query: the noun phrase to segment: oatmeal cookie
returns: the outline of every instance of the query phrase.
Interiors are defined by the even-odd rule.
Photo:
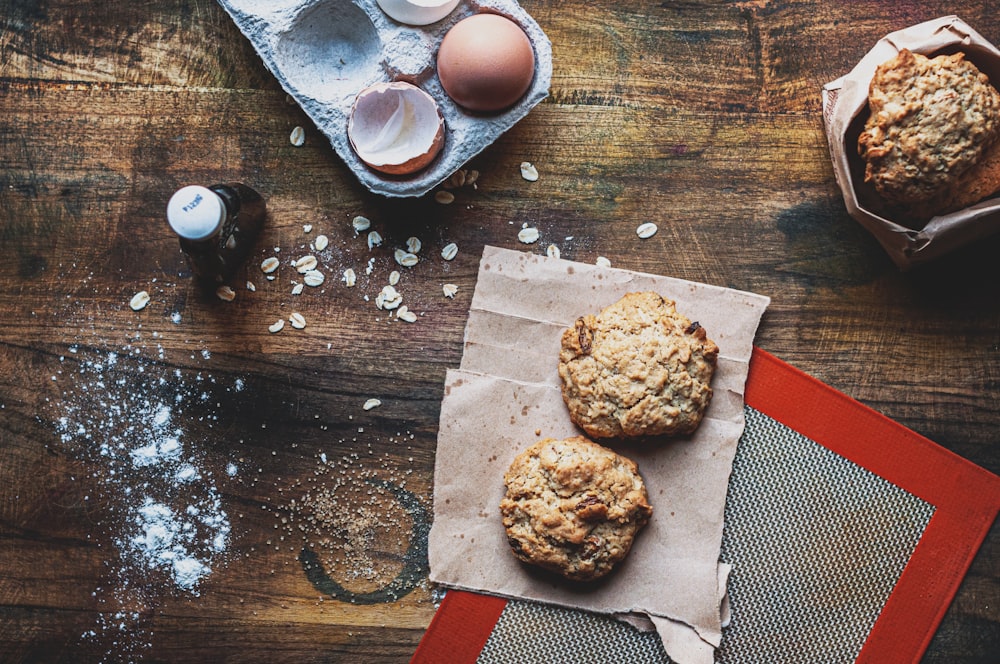
[[[562,336],[559,367],[563,397],[573,422],[594,438],[635,438],[647,436],[690,434],[698,427],[712,396],[711,381],[716,367],[719,348],[708,338],[704,328],[676,311],[674,302],[654,292],[631,292],[598,314],[581,317]]]
[[[923,207],[926,217],[948,211],[947,206],[962,205],[963,197],[956,199],[950,195],[962,176],[981,160],[988,149],[1000,136],[1000,95],[983,73],[960,52],[931,58],[903,49],[894,57],[877,68],[870,84],[869,97],[870,116],[858,141],[859,153],[866,163],[865,178],[886,201],[915,209]],[[975,179],[970,186],[978,186]]]
[[[572,580],[587,581],[606,575],[628,554],[638,531],[647,523],[652,513],[645,486],[634,462],[581,436],[563,440],[547,439],[541,440],[519,454],[505,474],[506,494],[500,503],[500,509],[509,544],[515,556],[525,562],[554,571]]]

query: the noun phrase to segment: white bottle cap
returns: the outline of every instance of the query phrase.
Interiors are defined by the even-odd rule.
[[[179,189],[171,198],[167,206],[167,219],[170,226],[179,237],[195,241],[207,239],[217,232],[225,220],[226,212],[224,204],[220,196],[203,186],[191,185]]]

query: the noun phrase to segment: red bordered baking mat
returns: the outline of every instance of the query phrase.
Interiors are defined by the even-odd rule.
[[[857,662],[918,661],[925,651],[975,555],[1000,510],[1000,478],[824,384],[762,350],[754,348],[746,389],[747,405],[936,507],[934,512],[860,652]],[[455,590],[448,591],[411,661],[417,664],[475,662],[507,603],[504,599]]]

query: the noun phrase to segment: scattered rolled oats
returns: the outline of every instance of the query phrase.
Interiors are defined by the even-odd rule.
[[[596,265],[603,267],[611,267],[611,261],[607,258],[603,256],[598,256],[595,262]]]
[[[402,296],[392,285],[386,285],[376,297],[375,302],[376,306],[380,309],[390,310],[395,309],[401,305],[402,301]]]
[[[419,262],[419,258],[414,254],[398,248],[394,253],[395,260],[400,265],[406,267],[413,267]]]
[[[364,403],[362,407],[364,411],[369,411],[381,405],[382,403],[379,399],[375,398],[370,398]]]
[[[561,257],[561,253],[559,248],[554,244],[549,244],[546,250],[546,255],[551,258],[555,258],[557,259]]]
[[[235,249],[237,244],[236,238],[235,234],[228,236],[225,244],[225,248],[231,251]]]
[[[401,305],[398,309],[396,313],[397,318],[406,322],[410,323],[414,323],[417,319],[417,315],[413,312],[408,310],[408,309],[405,305]]]
[[[377,246],[381,246],[382,242],[382,238],[380,234],[376,231],[373,230],[368,233],[367,240],[369,250],[370,250]]]
[[[443,293],[445,297],[453,299],[458,292],[458,288],[456,284],[447,283],[442,286]]]
[[[398,284],[401,276],[399,272],[394,269],[389,275],[388,281],[390,285],[394,286]]]
[[[303,329],[306,327],[306,323],[305,319],[299,312],[294,312],[290,314],[288,319],[290,324],[297,329]]]
[[[280,319],[268,327],[268,331],[273,334],[278,332],[282,330],[285,324],[284,319]]]
[[[518,234],[518,238],[522,243],[529,244],[535,243],[539,239],[540,235],[538,229],[533,227],[525,227],[520,230]]]
[[[317,236],[314,242],[314,246],[315,250],[321,252],[326,249],[329,243],[329,238],[324,234],[322,234]]]
[[[305,233],[309,233],[313,230],[313,225],[311,224],[304,224],[303,227],[303,232]]]
[[[305,273],[303,278],[305,285],[312,287],[316,287],[325,282],[325,275],[318,270],[313,269]]]
[[[316,268],[318,264],[318,261],[316,257],[312,255],[308,255],[302,257],[293,263],[294,266],[300,274],[304,274]]]
[[[469,170],[466,175],[464,184],[467,186],[471,186],[475,188],[477,182],[480,175],[479,170]]]
[[[298,147],[302,146],[305,141],[305,129],[301,126],[295,126],[290,135],[290,141],[293,146]]]
[[[280,262],[277,258],[272,256],[267,258],[262,261],[261,265],[261,269],[265,274],[269,274],[274,272],[279,266]]]
[[[453,260],[457,256],[458,250],[458,246],[454,243],[450,243],[442,249],[441,255],[444,260],[449,261]]]
[[[436,202],[443,205],[447,205],[453,203],[455,199],[455,195],[448,191],[443,190],[436,192],[435,197],[434,196]]]
[[[467,172],[463,169],[459,169],[448,178],[446,185],[449,188],[458,188],[464,185],[467,177]]]
[[[129,303],[130,308],[135,311],[139,311],[146,307],[150,300],[150,297],[147,291],[143,290],[136,293],[131,299]]]
[[[371,224],[370,220],[363,216],[359,215],[354,217],[352,221],[352,225],[355,231],[359,233],[369,229]]]
[[[348,268],[344,270],[342,279],[345,283],[347,287],[353,287],[356,283],[356,274],[352,268]]]
[[[528,162],[522,162],[520,165],[520,172],[523,179],[530,182],[538,181],[539,175],[535,166]]]
[[[640,225],[636,230],[638,237],[642,239],[646,239],[655,235],[658,229],[655,223],[647,222]]]
[[[415,254],[419,253],[422,247],[422,244],[418,237],[411,237],[407,239],[406,244],[407,250],[411,253]]]
[[[291,291],[291,295],[298,295],[302,293],[304,288],[304,285],[300,283],[295,283]]]
[[[248,280],[246,283],[246,287],[248,291],[252,292],[256,292],[256,287],[254,283]]]

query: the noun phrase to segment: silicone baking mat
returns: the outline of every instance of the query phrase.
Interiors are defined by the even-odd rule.
[[[728,592],[733,615],[716,658],[721,663],[796,661],[851,662],[917,661],[924,652],[977,550],[1000,509],[1000,479],[760,350],[755,348],[746,389],[746,427],[737,452],[727,500],[722,559],[733,566]],[[505,663],[622,661],[658,663],[669,662],[656,633],[641,632],[608,616],[451,590],[447,593],[412,662]]]

